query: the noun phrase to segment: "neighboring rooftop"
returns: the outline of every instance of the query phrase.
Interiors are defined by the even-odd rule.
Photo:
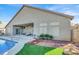
[[[5,25],[7,24],[0,24],[0,29],[5,28]]]

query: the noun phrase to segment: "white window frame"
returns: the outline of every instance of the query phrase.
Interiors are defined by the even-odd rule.
[[[59,22],[53,22],[49,24],[49,31],[51,35],[53,35],[55,37],[59,36],[59,25],[61,24]],[[53,29],[53,28],[56,28],[56,29]],[[55,30],[53,31],[53,30]],[[58,29],[57,29],[58,28]],[[53,33],[52,33],[53,32]]]
[[[53,26],[57,25],[58,27],[59,23],[60,22],[53,22],[48,25]]]
[[[39,29],[39,33],[42,34],[47,34],[47,23],[41,23]]]

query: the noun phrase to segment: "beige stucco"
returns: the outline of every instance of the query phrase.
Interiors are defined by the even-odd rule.
[[[42,11],[35,9],[27,7],[24,7],[20,12],[9,24],[6,28],[6,34],[11,35],[13,35],[13,25],[24,24],[30,23],[34,23],[33,32],[34,34],[39,35],[39,29],[40,25],[39,24],[43,23],[47,23],[47,33],[50,34],[50,29],[52,28],[48,25],[51,23],[57,22],[60,24],[56,26],[60,27],[59,28],[59,36],[55,37],[55,39],[60,40],[65,40],[70,41],[71,39],[71,33],[70,22],[70,18],[65,17],[55,14],[47,12]]]
[[[73,38],[72,36],[72,41],[75,42],[79,43],[79,25],[77,24],[76,24],[72,26],[72,32]]]

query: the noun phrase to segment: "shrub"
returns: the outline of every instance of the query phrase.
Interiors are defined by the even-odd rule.
[[[44,37],[44,34],[40,34],[42,35],[39,35],[39,39],[44,39],[45,35]]]
[[[48,34],[43,34],[45,35],[45,39],[49,39],[50,35]]]
[[[53,39],[53,36],[52,35],[48,36],[51,38],[49,39]]]
[[[53,38],[53,36],[48,34],[41,34],[40,36],[39,34],[39,39],[48,40],[54,39]]]

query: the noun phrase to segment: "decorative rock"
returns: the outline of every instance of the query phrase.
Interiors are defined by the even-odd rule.
[[[70,44],[66,45],[62,47],[64,50],[64,54],[71,55],[79,55],[79,48],[77,47],[73,44]]]

